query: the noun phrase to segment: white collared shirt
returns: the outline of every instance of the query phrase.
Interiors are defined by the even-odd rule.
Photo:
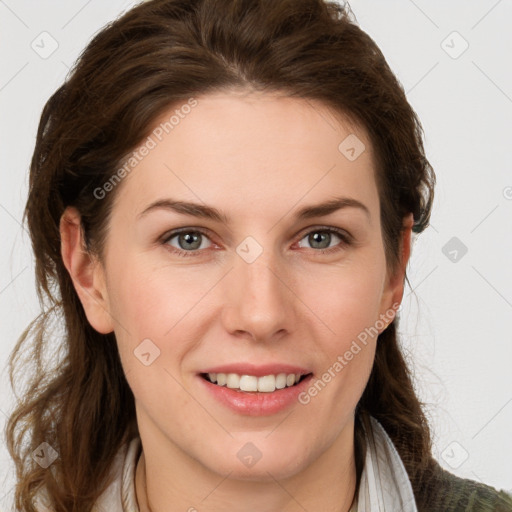
[[[367,449],[365,463],[361,478],[357,501],[357,506],[354,510],[358,512],[380,512],[389,511],[418,512],[411,483],[402,461],[394,445],[382,426],[375,418],[370,417],[373,433],[374,442],[366,435]]]

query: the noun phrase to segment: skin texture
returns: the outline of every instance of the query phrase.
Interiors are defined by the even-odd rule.
[[[340,121],[320,102],[252,92],[241,94],[228,91],[197,97],[198,104],[143,158],[118,187],[103,262],[83,251],[77,210],[69,207],[61,218],[62,254],[91,325],[101,333],[115,332],[123,366],[136,401],[137,418],[144,452],[137,469],[137,495],[142,511],[147,510],[144,482],[152,511],[301,511],[305,510],[347,511],[352,503],[356,477],[354,459],[354,410],[368,380],[374,358],[376,337],[371,338],[358,354],[306,405],[298,403],[274,415],[259,417],[237,414],[211,398],[196,373],[218,364],[238,362],[298,364],[320,377],[351,345],[354,339],[402,300],[404,272],[410,254],[411,215],[404,224],[401,267],[391,275],[386,266],[371,145],[365,130]],[[136,219],[149,204],[164,197],[214,206],[231,218],[229,224],[158,209]],[[298,221],[293,216],[300,208],[329,200],[338,195],[360,200],[370,212],[350,206],[329,215]],[[178,237],[162,240],[171,230],[184,227],[206,231],[194,256],[182,257],[172,252],[190,247]],[[160,349],[160,356],[146,367],[133,353],[143,339],[149,339]],[[352,162],[337,147],[351,133],[364,142],[366,150]],[[254,262],[248,264],[235,250],[250,235],[264,250]],[[250,468],[241,463],[236,453],[249,441],[263,454],[260,460]],[[335,233],[319,247],[311,235],[327,227],[340,228],[354,239],[348,246]],[[338,246],[339,251],[321,254],[321,248]],[[155,125],[171,116],[174,106]]]

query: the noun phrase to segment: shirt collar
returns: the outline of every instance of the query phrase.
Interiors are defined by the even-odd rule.
[[[371,432],[365,430],[366,444],[366,457],[361,479],[355,511],[362,512],[381,512],[385,511],[418,512],[411,483],[404,465],[394,445],[385,430],[377,420],[370,416]]]

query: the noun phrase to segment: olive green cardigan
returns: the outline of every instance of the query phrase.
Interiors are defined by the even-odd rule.
[[[416,495],[418,512],[512,512],[512,494],[503,490],[498,490],[488,485],[469,479],[460,478],[447,471],[437,464],[435,475],[422,485],[421,492]]]

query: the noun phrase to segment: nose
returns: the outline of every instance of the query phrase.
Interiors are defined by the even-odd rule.
[[[277,268],[275,259],[265,252],[255,261],[250,264],[237,256],[233,268],[224,283],[225,288],[224,293],[225,301],[222,311],[222,320],[225,328],[230,334],[240,337],[262,342],[277,340],[290,333],[296,322],[294,296],[287,283],[287,272],[281,267]]]

